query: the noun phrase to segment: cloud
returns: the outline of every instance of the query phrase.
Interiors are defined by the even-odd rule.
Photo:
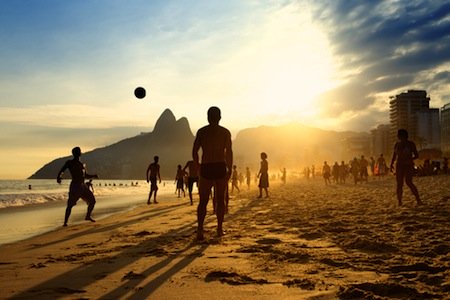
[[[341,63],[340,68],[348,73],[343,74],[344,84],[319,96],[317,99],[324,108],[323,115],[342,118],[346,113],[373,109],[374,100],[382,94],[395,94],[403,90],[419,87],[425,89],[436,98],[434,103],[441,104],[449,93],[448,86],[435,84],[436,80],[447,82],[449,77],[450,47],[450,3],[435,1],[358,1],[341,0],[337,1],[322,1],[314,10],[315,19],[321,24],[327,33],[335,55]],[[436,76],[425,76],[425,73],[434,74]]]

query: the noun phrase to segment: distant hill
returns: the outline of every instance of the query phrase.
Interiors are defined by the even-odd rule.
[[[143,133],[134,137],[128,138],[111,145],[102,148],[98,148],[82,154],[81,160],[86,163],[88,172],[97,173],[101,179],[145,179],[145,175],[148,164],[152,162],[155,155],[160,156],[161,172],[161,176],[165,178],[175,178],[177,164],[184,165],[191,157],[192,146],[194,138],[188,120],[184,117],[177,120],[170,110],[166,109],[158,119],[151,133]],[[66,160],[71,159],[71,156],[56,159],[42,167],[31,176],[30,179],[54,179]],[[71,178],[68,170],[64,177]]]
[[[368,137],[368,133],[344,132],[329,131],[306,126],[299,123],[292,123],[281,126],[274,127],[264,126],[253,128],[245,129],[239,132],[236,137],[233,144],[234,158],[235,163],[243,169],[248,166],[253,170],[257,170],[259,166],[261,152],[266,152],[268,155],[269,167],[276,171],[284,167],[291,169],[300,169],[306,166],[316,165],[316,169],[321,168],[323,161],[333,162],[335,161],[348,160],[357,154],[348,151],[345,141],[349,138],[356,137]],[[357,153],[358,156],[365,153]]]
[[[345,144],[345,140],[351,137],[368,136],[368,133],[343,132],[328,131],[310,127],[297,123],[293,123],[274,127],[265,126],[245,129],[240,131],[233,142],[234,162],[242,173],[247,166],[251,168],[253,172],[257,172],[260,160],[259,153],[264,152],[268,153],[269,166],[273,172],[278,172],[279,168],[298,169],[315,164],[318,171],[326,159],[330,163],[336,161],[347,160],[353,157],[356,153],[348,153]],[[166,109],[158,119],[152,132],[142,134],[122,140],[114,144],[84,153],[80,159],[87,164],[88,172],[97,173],[101,179],[145,179],[145,174],[148,164],[152,162],[155,155],[160,156],[161,176],[166,179],[174,179],[178,163],[184,165],[191,157],[192,146],[194,138],[188,120],[184,117],[177,120],[170,110]],[[55,179],[59,170],[71,156],[56,159],[44,166],[33,174],[29,179]],[[66,171],[65,177],[70,179],[70,174]]]

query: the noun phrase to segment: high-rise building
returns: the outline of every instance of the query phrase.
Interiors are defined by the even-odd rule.
[[[397,139],[397,133],[398,129],[406,129],[409,134],[409,138],[417,144],[419,149],[424,148],[440,148],[439,110],[434,109],[430,109],[429,105],[430,99],[427,95],[426,91],[422,90],[409,90],[396,96],[392,96],[390,102],[390,127],[391,125],[390,137],[392,145]]]
[[[446,155],[450,155],[450,103],[444,105],[441,110],[441,149],[445,156]]]
[[[417,146],[419,150],[425,148],[430,149],[441,149],[441,137],[440,120],[439,118],[440,112],[438,108],[432,108],[430,109],[416,112],[417,125],[416,138],[415,142],[418,144]]]

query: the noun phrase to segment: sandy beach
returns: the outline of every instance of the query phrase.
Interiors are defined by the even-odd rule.
[[[445,176],[414,178],[425,205],[417,207],[409,190],[405,188],[404,205],[400,208],[396,206],[394,178],[390,177],[355,186],[351,183],[327,186],[319,179],[308,181],[302,179],[282,185],[272,185],[270,198],[256,199],[256,190],[246,191],[232,197],[224,226],[226,233],[222,238],[215,237],[216,220],[210,206],[206,226],[206,242],[195,242],[196,218],[196,207],[188,204],[188,197],[175,202],[162,199],[158,205],[142,205],[131,211],[109,217],[94,223],[80,223],[22,241],[0,247],[0,295],[2,299],[450,299],[450,176]]]

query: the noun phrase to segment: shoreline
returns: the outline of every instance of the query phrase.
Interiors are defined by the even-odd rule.
[[[19,241],[38,235],[53,231],[62,226],[66,205],[66,201],[57,201],[14,207],[8,207],[0,209],[0,227],[4,229],[0,234],[0,245],[12,243]],[[146,205],[146,198],[149,194],[139,193],[125,195],[121,194],[117,195],[102,195],[96,196],[97,202],[93,212],[93,216],[95,220],[100,220],[106,218],[123,211],[129,211],[141,205]],[[77,204],[73,209],[69,222],[73,224],[85,223],[84,217],[87,207],[84,201],[80,199]],[[163,201],[171,201],[172,196],[167,194],[157,195]]]
[[[394,177],[355,186],[351,184],[326,186],[320,179],[270,186],[270,198],[257,199],[257,190],[244,191],[230,199],[230,212],[225,218],[225,237],[215,237],[216,218],[211,213],[211,203],[205,222],[206,242],[195,242],[197,195],[192,207],[187,197],[180,201],[163,201],[156,205],[145,205],[102,219],[95,223],[80,223],[19,242],[0,246],[0,286],[4,299],[49,299],[53,298],[76,299],[195,299],[353,299],[358,298],[445,299],[450,290],[450,183],[448,176],[414,178],[425,205],[417,208],[408,189],[404,188],[404,205],[400,209],[396,206]]]

